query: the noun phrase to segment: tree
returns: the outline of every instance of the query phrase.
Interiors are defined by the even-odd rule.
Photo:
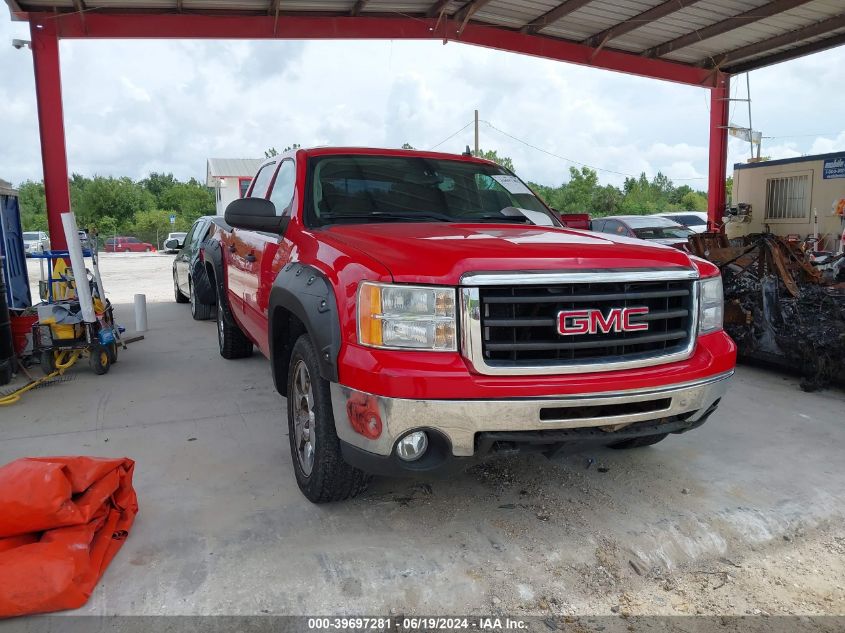
[[[26,181],[18,187],[19,203],[21,214],[21,222],[24,230],[41,231],[47,231],[46,197],[43,183],[30,181]]]
[[[696,211],[707,211],[707,197],[698,192],[693,191],[689,191],[681,198],[680,203],[681,208],[685,210]]]
[[[406,142],[402,144],[401,149],[410,150],[414,150],[415,148],[410,144]]]
[[[189,225],[200,216],[214,214],[215,210],[214,194],[208,188],[193,180],[186,183],[178,183],[166,190],[162,195],[158,203],[159,208],[172,211],[177,215],[177,219],[184,219]]]
[[[278,151],[273,147],[272,147],[264,151],[265,158],[270,158],[278,155]]]
[[[165,210],[156,209],[152,210],[139,211],[135,216],[133,220],[127,227],[129,232],[143,241],[151,242],[156,245],[156,249],[160,247],[160,240],[166,237],[167,233],[172,230],[169,218],[170,213]]]
[[[726,194],[726,199],[728,202],[732,202],[732,198],[733,186],[734,183],[732,175],[726,178],[725,186]]]
[[[161,196],[168,190],[173,187],[178,183],[172,173],[162,174],[164,173],[151,172],[148,177],[140,181],[141,186],[143,187],[154,196],[160,205]]]
[[[80,195],[79,206],[75,211],[79,226],[84,227],[90,224],[95,224],[98,219],[104,216],[111,216],[121,223],[130,222],[137,213],[152,209],[155,204],[155,197],[138,184],[126,177],[120,178],[95,177],[92,181],[86,184]]]
[[[297,150],[301,148],[301,144],[295,143],[290,146],[286,147],[283,152],[293,151],[291,150]]]
[[[512,172],[515,171],[512,160],[508,157],[499,157],[496,150],[487,150],[487,151],[479,149],[477,153],[473,151],[473,155],[496,163],[499,165]]]

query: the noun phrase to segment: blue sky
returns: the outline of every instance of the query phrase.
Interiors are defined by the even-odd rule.
[[[611,171],[599,172],[602,181],[620,184],[626,174],[663,172],[678,183],[706,189],[709,97],[706,90],[458,44],[434,42],[124,41],[62,41],[61,48],[69,169],[84,174],[143,176],[150,171],[172,172],[180,178],[204,178],[206,157],[259,157],[268,146],[281,149],[288,144],[398,146],[405,142],[427,150],[469,123],[477,107],[483,120],[514,137],[558,155]],[[751,73],[753,123],[765,135],[763,153],[778,158],[845,149],[845,119],[842,115],[842,95],[845,79],[844,47]],[[27,24],[10,22],[4,9],[0,30],[0,177],[15,183],[42,178],[30,50],[14,50],[9,40],[29,37]],[[511,157],[522,178],[553,186],[567,180],[570,162],[549,156],[481,123],[481,146]],[[472,126],[437,148],[458,153],[472,141]],[[732,139],[729,164],[747,158],[748,145]],[[747,125],[746,104],[734,103],[732,121]],[[734,96],[745,97],[744,75],[734,82]]]

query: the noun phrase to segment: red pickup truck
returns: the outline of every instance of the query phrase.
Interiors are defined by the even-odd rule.
[[[516,176],[494,163],[472,157],[408,150],[320,148],[299,149],[265,160],[245,197],[230,204],[203,244],[201,257],[211,290],[201,299],[216,304],[220,355],[229,359],[249,356],[255,346],[269,359],[276,389],[286,397],[290,445],[297,482],[305,496],[316,503],[344,499],[363,490],[369,475],[447,471],[492,453],[531,449],[551,454],[586,445],[634,449],[702,425],[717,407],[735,367],[735,345],[722,329],[722,291],[719,270],[711,264],[670,247],[564,228],[553,212]]]

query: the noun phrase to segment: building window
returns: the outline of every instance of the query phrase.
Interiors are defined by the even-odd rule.
[[[252,178],[238,178],[239,189],[239,193],[241,198],[245,197],[250,185],[252,181]]]
[[[810,195],[810,184],[808,175],[802,175],[768,179],[766,186],[766,197],[765,218],[773,220],[805,220],[809,218]]]

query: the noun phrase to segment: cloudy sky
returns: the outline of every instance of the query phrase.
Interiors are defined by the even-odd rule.
[[[61,42],[65,116],[70,170],[87,175],[126,175],[139,179],[151,171],[171,171],[179,178],[204,177],[206,157],[259,157],[268,146],[337,144],[397,147],[406,141],[419,148],[459,152],[472,141],[472,126],[445,142],[441,142],[471,121],[475,107],[482,115],[481,145],[513,158],[518,173],[525,179],[551,185],[565,182],[571,163],[528,146],[599,168],[602,181],[620,184],[626,174],[663,172],[678,183],[706,190],[709,98],[705,90],[452,43],[422,42],[74,41]],[[783,157],[845,149],[845,118],[842,113],[845,76],[844,47],[751,73],[753,124],[765,134],[764,154]],[[0,12],[0,177],[15,183],[42,178],[31,53],[11,47],[11,38],[29,38],[27,24],[11,23],[4,5]],[[748,145],[732,138],[730,164],[747,158]],[[734,103],[732,121],[747,126],[746,104]],[[734,96],[745,97],[744,76],[734,83]]]

